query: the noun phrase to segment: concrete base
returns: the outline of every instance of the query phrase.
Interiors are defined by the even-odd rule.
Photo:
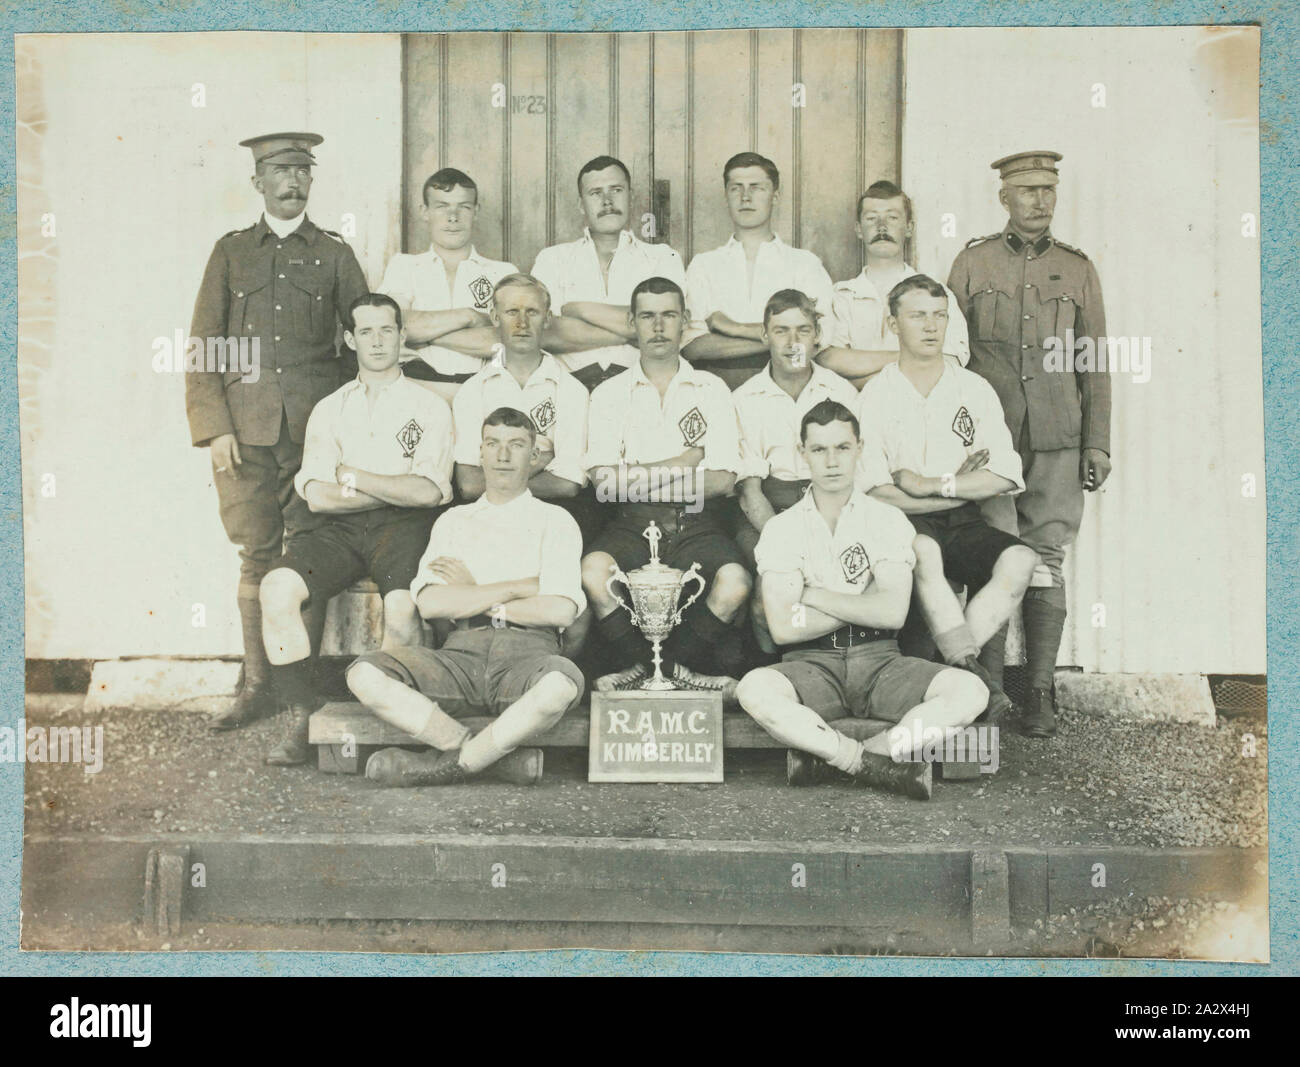
[[[97,662],[93,667],[90,686],[83,709],[88,713],[120,708],[187,711],[210,711],[228,702],[233,697],[241,665],[237,661],[208,660],[138,659]]]
[[[1117,716],[1145,721],[1185,722],[1214,728],[1216,715],[1208,681],[1204,675],[1150,674],[1094,674],[1058,671],[1055,676],[1058,707],[1094,716]]]

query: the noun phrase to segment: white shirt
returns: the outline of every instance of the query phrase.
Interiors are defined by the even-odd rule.
[[[720,377],[696,368],[679,356],[678,368],[663,397],[646,376],[639,359],[630,368],[600,384],[590,395],[586,468],[653,462],[677,455],[689,447],[702,447],[706,453],[697,470],[728,471],[736,475],[740,472],[739,427],[731,393]]]
[[[589,395],[587,389],[549,354],[543,351],[541,362],[522,387],[506,366],[501,356],[495,357],[461,386],[453,401],[455,432],[455,462],[471,466],[481,466],[480,446],[484,418],[499,407],[510,407],[530,415],[539,436],[539,443],[549,445],[555,456],[546,469],[555,475],[583,486],[587,481],[583,462],[585,454]]]
[[[581,238],[542,249],[534,262],[532,274],[546,286],[551,296],[552,313],[558,315],[566,303],[574,301],[601,303],[620,306],[629,304],[632,291],[641,281],[654,276],[665,277],[685,289],[685,273],[680,255],[668,245],[646,243],[625,229],[619,236],[619,243],[609,264],[607,278],[601,271],[598,253],[588,227]],[[566,369],[575,372],[596,362],[606,369],[612,364],[628,367],[637,359],[638,351],[634,345],[624,344],[565,354],[557,357]]]
[[[393,297],[405,314],[410,311],[437,311],[461,308],[472,308],[484,312],[489,311],[494,286],[504,276],[517,272],[517,268],[509,262],[493,260],[480,255],[472,245],[469,254],[456,268],[454,280],[449,286],[446,265],[434,249],[418,254],[396,254],[390,261],[377,291]],[[418,356],[442,374],[471,374],[481,370],[484,360],[433,344],[421,348],[404,350],[404,356]]]
[[[898,352],[898,336],[888,328],[888,292],[895,284],[919,272],[904,263],[900,272],[883,293],[867,277],[866,269],[853,278],[835,283],[832,294],[832,322],[829,329],[827,344],[866,351],[879,350]],[[969,363],[969,343],[967,323],[954,294],[945,286],[948,299],[948,322],[942,352],[963,367]]]
[[[766,522],[755,549],[757,573],[800,573],[806,587],[841,593],[861,593],[870,584],[873,568],[884,562],[900,562],[914,567],[915,559],[912,544],[916,532],[903,511],[855,490],[842,510],[833,533],[818,509],[811,489],[792,506]]]
[[[985,448],[990,452],[985,469],[1015,482],[1015,493],[1024,490],[1021,460],[1013,445],[996,392],[983,377],[945,361],[944,371],[928,395],[923,397],[895,363],[888,364],[862,387],[857,412],[862,432],[863,450],[857,481],[860,490],[892,482],[892,471],[906,468],[928,478],[954,474],[970,454]]]
[[[436,520],[410,589],[413,598],[430,584],[445,584],[445,580],[428,570],[429,564],[443,556],[454,558],[465,564],[479,585],[537,577],[539,596],[563,596],[572,601],[580,614],[587,604],[581,583],[582,540],[578,524],[564,509],[538,499],[526,489],[520,495],[501,505],[490,504],[486,494],[470,504],[450,508]]]
[[[305,211],[288,220],[281,219],[264,212],[263,216],[269,228],[280,238],[285,238],[297,230],[306,218]]]
[[[451,412],[442,397],[402,376],[373,391],[373,403],[359,377],[320,400],[312,410],[306,429],[302,464],[294,480],[295,490],[305,498],[305,486],[313,480],[337,485],[335,470],[340,463],[375,474],[389,476],[416,474],[431,480],[440,490],[443,502],[450,501],[453,448]]]
[[[734,390],[732,395],[740,421],[742,440],[742,468],[739,478],[770,477],[791,481],[809,478],[809,469],[799,451],[801,419],[812,407],[824,400],[831,398],[854,412],[859,396],[853,385],[836,373],[813,362],[812,375],[797,398],[792,397],[773,380],[770,364]]]
[[[831,280],[820,260],[813,252],[788,245],[777,234],[761,246],[754,264],[752,285],[747,282],[748,268],[744,247],[733,234],[723,246],[695,255],[686,272],[688,302],[692,326],[706,331],[708,315],[719,311],[739,323],[761,322],[767,302],[775,292],[785,289],[797,289],[815,301],[819,313],[824,317],[831,315]]]

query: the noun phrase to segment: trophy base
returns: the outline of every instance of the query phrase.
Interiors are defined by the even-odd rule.
[[[676,691],[678,687],[669,679],[662,677],[651,677],[641,683],[638,688],[643,691],[661,692],[668,691]]]

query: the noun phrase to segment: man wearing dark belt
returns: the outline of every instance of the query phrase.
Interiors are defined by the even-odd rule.
[[[308,721],[314,708],[309,672],[312,649],[301,615],[305,602],[323,607],[329,599],[365,575],[376,582],[383,600],[384,648],[421,643],[419,621],[408,589],[435,516],[434,508],[451,499],[452,423],[446,403],[437,395],[406,378],[398,365],[403,332],[400,310],[391,296],[368,293],[350,305],[345,341],[357,353],[358,377],[318,403],[308,421],[302,466],[293,483],[312,511],[327,520],[294,541],[261,582],[260,595],[265,645],[279,699],[288,707],[289,725],[283,740],[265,757],[270,765],[295,765],[308,758]]]
[[[864,440],[858,487],[907,514],[917,532],[916,589],[921,612],[945,662],[975,672],[990,689],[989,717],[996,721],[1011,711],[1011,702],[975,657],[988,641],[1000,632],[1019,605],[1040,561],[1027,544],[983,521],[979,502],[1000,494],[1013,494],[1023,489],[1020,459],[1013,447],[996,394],[984,379],[946,359],[942,350],[949,308],[944,286],[922,274],[899,282],[889,293],[889,326],[899,339],[899,356],[864,385],[857,411]],[[964,613],[946,579],[964,583],[968,597]]]
[[[785,648],[781,664],[749,671],[737,686],[738,703],[778,742],[825,762],[869,786],[927,800],[932,788],[931,764],[916,757],[928,730],[965,726],[976,718],[989,699],[985,684],[969,672],[902,655],[895,638],[906,617],[911,594],[914,532],[905,515],[854,488],[861,447],[857,418],[844,406],[828,399],[811,408],[801,421],[802,451],[810,470],[811,488],[798,503],[766,523],[756,551],[762,598],[773,639]],[[827,725],[846,715],[888,720],[898,725],[862,743]]]
[[[210,256],[194,309],[191,333],[211,353],[213,344],[252,337],[258,363],[257,375],[242,375],[238,367],[186,374],[186,405],[193,445],[210,449],[222,523],[230,540],[240,547],[241,564],[237,598],[242,627],[244,657],[241,687],[229,709],[211,720],[212,729],[231,729],[275,711],[269,667],[265,657],[258,592],[260,583],[288,541],[317,523],[292,485],[300,465],[307,420],[315,404],[341,384],[335,332],[346,308],[368,288],[354,253],[338,234],[317,228],[304,214],[315,161],[311,149],[324,139],[313,133],[280,133],[245,140],[256,164],[252,182],[266,206],[257,225],[222,236]],[[319,642],[323,604],[310,625],[313,642]]]
[[[613,514],[583,559],[583,587],[591,602],[596,626],[619,669],[593,683],[602,692],[632,684],[646,673],[647,643],[605,587],[615,561],[625,573],[649,562],[649,544],[642,534],[652,520],[662,533],[661,559],[669,566],[684,570],[698,562],[709,592],[688,610],[664,646],[679,682],[720,691],[729,698],[742,662],[741,634],[735,623],[751,592],[752,582],[734,540],[725,533],[722,517],[740,465],[738,423],[730,392],[719,377],[692,367],[679,353],[685,321],[685,300],[680,286],[668,279],[655,277],[639,283],[631,293],[630,316],[637,335],[639,359],[623,373],[599,385],[591,396],[586,465],[598,499]]]
[[[535,428],[529,416],[506,406],[490,413],[482,425],[480,455],[486,489],[475,502],[448,510],[436,521],[410,590],[423,618],[453,620],[456,627],[438,651],[415,646],[361,655],[347,670],[347,684],[356,697],[376,715],[433,748],[423,754],[396,748],[382,750],[369,759],[365,776],[386,786],[455,785],[512,762],[534,782],[540,778],[541,751],[520,746],[554,726],[582,697],[585,682],[577,666],[559,654],[559,631],[572,623],[585,604],[580,581],[581,542],[576,522],[563,509],[535,498],[527,486],[538,459]],[[497,717],[475,736],[459,718],[484,711]]]
[[[741,427],[742,469],[738,479],[738,497],[743,519],[735,537],[750,564],[762,528],[773,517],[796,502],[809,484],[807,467],[799,450],[800,423],[804,414],[822,400],[832,399],[852,409],[857,400],[857,392],[848,381],[814,361],[821,335],[819,316],[814,300],[796,289],[779,290],[767,301],[762,322],[770,359],[768,366],[732,392]]]

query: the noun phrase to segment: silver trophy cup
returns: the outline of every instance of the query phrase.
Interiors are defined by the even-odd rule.
[[[658,545],[663,533],[652,520],[642,535],[649,541],[651,558],[649,563],[626,574],[614,563],[606,583],[607,590],[620,606],[629,612],[633,623],[652,644],[653,674],[639,685],[642,690],[662,691],[673,690],[676,686],[662,674],[661,644],[681,620],[683,612],[704,592],[706,583],[699,571],[699,564],[694,562],[686,572],[666,566],[659,560]],[[681,607],[677,606],[682,591],[693,579],[699,586]],[[619,595],[615,588],[616,581],[627,587],[632,602],[630,607]]]

